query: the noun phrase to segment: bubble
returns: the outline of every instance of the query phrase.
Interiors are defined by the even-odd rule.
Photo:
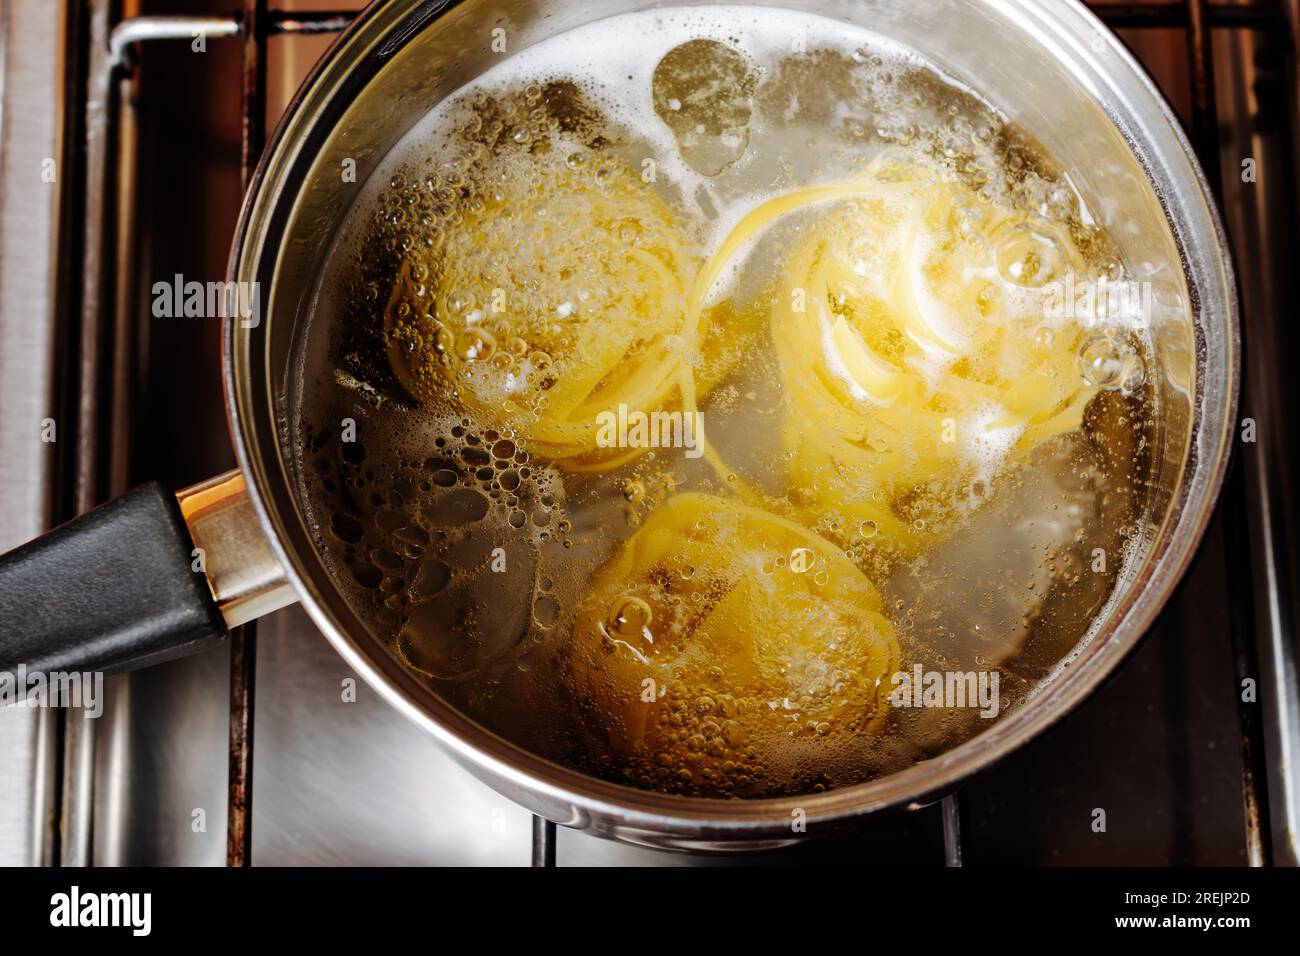
[[[331,517],[331,530],[340,540],[354,544],[361,541],[364,531],[360,523],[353,518],[340,512],[336,512]]]
[[[458,477],[455,471],[446,468],[442,468],[435,471],[431,477],[434,483],[442,487],[447,488],[453,487],[457,484]]]
[[[383,573],[373,564],[367,562],[355,565],[352,569],[352,574],[357,583],[363,587],[369,589],[377,588],[383,582]]]
[[[432,559],[423,561],[406,593],[413,604],[421,604],[431,599],[440,592],[450,583],[452,575],[448,566],[440,560]]]
[[[624,595],[615,599],[609,611],[604,625],[607,634],[617,640],[653,643],[653,635],[649,628],[653,618],[652,609],[648,603],[639,597]]]
[[[435,321],[434,348],[436,353],[441,355],[451,353],[455,347],[456,338],[453,332],[446,325]]]
[[[652,92],[655,111],[673,133],[682,159],[695,171],[706,176],[716,176],[742,156],[750,139],[751,99],[758,81],[758,70],[741,52],[727,45],[711,39],[694,39],[675,47],[663,56],[655,68],[652,81]]]
[[[1036,229],[1027,224],[1006,228],[995,240],[995,262],[998,273],[1004,281],[1011,285],[1026,288],[1040,288],[1058,279],[1063,271],[1065,259],[1059,243],[1048,231]]]
[[[1125,335],[1109,331],[1101,331],[1088,336],[1081,345],[1079,353],[1079,371],[1084,380],[1093,386],[1106,390],[1113,390],[1140,385],[1142,372],[1140,356],[1135,346]]]

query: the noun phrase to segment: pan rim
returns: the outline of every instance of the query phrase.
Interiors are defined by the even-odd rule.
[[[1061,31],[1082,26],[1105,39],[1108,54],[1118,59],[1179,153],[1168,159],[1185,161],[1195,196],[1180,196],[1209,224],[1218,276],[1199,273],[1201,293],[1213,285],[1225,325],[1222,405],[1206,408],[1205,378],[1208,356],[1197,361],[1195,412],[1182,477],[1152,550],[1155,554],[1112,612],[1112,626],[1094,637],[1101,646],[1034,700],[975,737],[934,758],[882,778],[813,795],[736,801],[653,793],[591,777],[536,756],[485,729],[428,690],[387,656],[356,619],[331,607],[301,549],[287,544],[284,493],[293,494],[277,450],[269,459],[255,429],[258,418],[272,418],[274,379],[268,367],[253,370],[250,332],[228,319],[223,336],[223,371],[231,435],[259,520],[310,617],[346,662],[400,712],[431,733],[473,772],[536,812],[567,825],[659,846],[725,844],[732,840],[789,837],[792,812],[804,812],[810,833],[891,807],[924,805],[1038,737],[1090,696],[1135,650],[1173,593],[1202,542],[1227,470],[1240,384],[1239,307],[1232,262],[1222,221],[1194,152],[1163,96],[1123,44],[1076,0],[984,0],[987,4],[1032,17],[1039,29]],[[292,151],[326,75],[344,60],[392,35],[400,0],[383,0],[367,8],[337,40],[301,87],[270,140],[249,185],[232,246],[229,278],[247,278],[265,258],[268,194],[272,177],[285,175],[287,151]],[[421,4],[411,16],[436,17],[457,4],[444,2]],[[1164,211],[1187,268],[1189,254],[1170,207]],[[1204,326],[1207,301],[1193,302],[1197,330]],[[1132,131],[1112,113],[1111,118],[1127,139]],[[1146,173],[1165,202],[1154,170]],[[271,317],[260,328],[264,340]]]

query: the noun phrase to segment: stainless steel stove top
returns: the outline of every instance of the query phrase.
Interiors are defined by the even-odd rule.
[[[240,197],[241,39],[214,27],[203,54],[178,41],[141,43],[121,85],[120,153],[94,121],[72,125],[92,146],[55,198],[27,184],[40,157],[68,155],[58,141],[64,42],[85,61],[91,95],[106,52],[111,2],[96,0],[61,26],[56,6],[36,0],[0,0],[3,113],[0,118],[3,230],[0,235],[0,460],[0,550],[76,507],[77,494],[108,494],[147,476],[182,486],[231,466],[220,400],[217,327],[148,319],[136,293],[160,274],[221,275]],[[1295,332],[1284,320],[1297,293],[1292,256],[1296,239],[1293,46],[1294,2],[1259,3],[1214,12],[1217,82],[1227,218],[1237,249],[1250,332],[1251,397],[1244,407],[1260,421],[1262,455],[1250,460],[1251,546],[1267,779],[1260,781],[1272,828],[1249,827],[1243,812],[1243,747],[1229,625],[1228,559],[1220,521],[1162,623],[1109,685],[1049,735],[963,788],[952,808],[960,809],[965,860],[979,864],[1245,864],[1251,835],[1267,834],[1274,862],[1296,861],[1298,708],[1291,506],[1277,490],[1294,486],[1294,454],[1280,437],[1297,382],[1281,374],[1280,356],[1294,354]],[[353,676],[299,609],[287,609],[258,625],[251,850],[256,865],[379,864],[528,864],[532,858],[533,818],[458,768],[427,735],[400,717],[358,681],[356,702],[344,701],[343,680]],[[192,658],[109,680],[107,712],[97,722],[59,721],[48,712],[0,712],[0,863],[221,864],[226,863],[231,656],[225,646]],[[99,292],[121,318],[104,326],[121,354],[105,384],[120,412],[101,421],[114,464],[63,488],[68,463],[35,455],[24,431],[72,385],[66,329],[82,328],[53,294],[60,265],[57,224],[80,232],[102,236],[119,281]],[[954,854],[938,805],[866,821],[860,838],[736,860],[635,849],[561,829],[555,841],[557,863],[732,864],[745,861],[941,865]],[[1191,119],[1186,3],[1112,5],[1111,15],[1184,117]],[[275,116],[326,42],[332,8],[355,9],[355,3],[318,2],[266,43],[268,116]],[[126,15],[220,15],[225,3],[127,1]],[[1251,157],[1263,172],[1253,185],[1231,173]],[[1091,810],[1107,807],[1108,832],[1092,832]],[[113,169],[106,191],[93,188],[94,176]]]

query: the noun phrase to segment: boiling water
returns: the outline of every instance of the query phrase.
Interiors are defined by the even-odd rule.
[[[451,97],[407,135],[363,189],[329,257],[301,348],[294,434],[299,480],[323,557],[360,616],[405,666],[484,725],[543,756],[613,780],[672,793],[748,797],[809,792],[868,780],[945,751],[1021,705],[1078,645],[1111,593],[1141,523],[1156,435],[1146,340],[1130,309],[1060,309],[1061,288],[1120,288],[1127,271],[1064,178],[1029,138],[908,51],[839,23],[784,11],[717,7],[634,14],[582,27],[513,56]],[[922,695],[928,673],[969,676],[970,699]]]

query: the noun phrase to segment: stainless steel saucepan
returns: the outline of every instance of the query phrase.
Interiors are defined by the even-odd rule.
[[[1026,704],[942,756],[868,783],[795,798],[731,801],[675,797],[636,790],[579,774],[526,752],[477,725],[405,671],[367,630],[332,583],[305,522],[285,440],[294,334],[307,318],[324,256],[361,183],[405,132],[442,99],[495,64],[494,30],[503,29],[511,53],[590,21],[652,5],[639,0],[377,0],[339,37],[290,105],[249,188],[230,257],[230,280],[261,284],[261,323],[226,322],[224,372],[229,419],[240,470],[175,495],[148,485],[0,559],[0,670],[22,664],[47,670],[124,669],[173,655],[225,634],[227,628],[299,600],[337,651],[394,706],[436,736],[477,776],[526,807],[562,824],[648,845],[701,848],[752,847],[790,841],[792,813],[802,809],[809,834],[836,832],[872,810],[928,802],[1039,734],[1097,687],[1144,635],[1185,571],[1203,534],[1225,469],[1238,387],[1237,301],[1225,239],[1203,176],[1169,107],[1121,43],[1074,0],[786,0],[776,3],[865,27],[915,50],[992,103],[1042,143],[1105,223],[1127,262],[1145,264],[1162,308],[1152,331],[1155,365],[1163,378],[1153,508],[1163,519],[1150,528],[1073,662]],[[344,159],[356,162],[355,183],[338,174]]]

